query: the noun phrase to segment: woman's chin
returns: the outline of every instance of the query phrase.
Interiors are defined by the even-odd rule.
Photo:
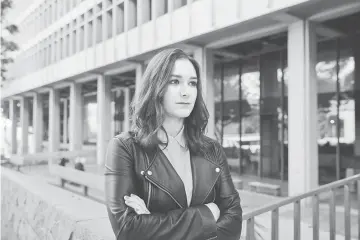
[[[180,111],[176,112],[176,114],[172,115],[178,118],[185,118],[189,117],[189,116],[191,112],[192,111]]]

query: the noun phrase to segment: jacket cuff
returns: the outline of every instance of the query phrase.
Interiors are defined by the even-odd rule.
[[[216,222],[212,213],[210,209],[205,205],[200,205],[202,206],[198,206],[198,211],[199,211],[202,218],[203,227],[204,239],[208,240],[217,238],[217,227]]]

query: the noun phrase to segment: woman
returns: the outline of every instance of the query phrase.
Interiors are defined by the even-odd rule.
[[[106,180],[105,192],[107,209],[112,227],[117,239],[124,240],[161,239],[168,240],[217,239],[236,240],[240,238],[242,223],[242,212],[239,195],[234,187],[225,155],[220,145],[215,141],[203,135],[209,115],[203,100],[198,63],[179,49],[167,49],[157,54],[150,62],[144,74],[142,82],[135,100],[132,104],[133,120],[132,130],[114,137],[108,145],[105,176]]]

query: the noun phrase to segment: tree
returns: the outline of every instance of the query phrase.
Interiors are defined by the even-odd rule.
[[[2,81],[6,80],[7,65],[13,62],[14,60],[10,57],[8,55],[9,52],[13,52],[18,50],[19,48],[17,44],[13,41],[9,39],[9,35],[13,35],[17,33],[18,32],[18,28],[15,24],[10,24],[7,22],[5,17],[8,10],[12,8],[13,4],[12,0],[1,0],[1,18],[0,20],[2,28],[1,45],[1,77]],[[5,37],[7,34],[7,39],[6,36],[5,38],[3,33],[5,33]]]

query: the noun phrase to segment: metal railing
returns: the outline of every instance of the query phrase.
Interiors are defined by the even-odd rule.
[[[319,194],[330,192],[329,203],[329,222],[330,240],[336,240],[336,217],[335,219],[336,204],[335,199],[337,190],[343,187],[344,201],[344,228],[345,240],[351,240],[351,217],[350,212],[351,208],[350,193],[350,185],[356,183],[357,183],[357,197],[356,205],[357,203],[358,236],[360,240],[360,174],[351,177],[328,184],[320,187],[316,189],[300,195],[286,198],[286,199],[270,204],[243,215],[243,221],[246,221],[246,239],[251,240],[255,239],[255,231],[254,227],[255,223],[255,217],[265,213],[271,212],[271,240],[279,240],[279,208],[290,204],[294,204],[294,240],[300,240],[301,224],[301,201],[308,197],[312,197],[312,214],[313,236],[313,240],[319,240]]]

